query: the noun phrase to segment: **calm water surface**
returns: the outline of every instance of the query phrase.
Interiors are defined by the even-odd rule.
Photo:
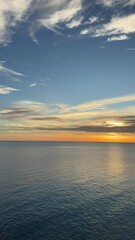
[[[0,240],[131,240],[135,240],[135,144],[90,143],[71,143],[37,142],[0,142]]]

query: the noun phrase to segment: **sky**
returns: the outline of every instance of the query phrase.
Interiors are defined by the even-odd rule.
[[[117,142],[135,142],[135,0],[42,0],[1,0],[0,3],[0,140],[76,141]]]

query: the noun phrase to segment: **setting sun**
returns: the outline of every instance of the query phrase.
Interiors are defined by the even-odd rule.
[[[126,125],[122,122],[116,121],[107,121],[106,124],[110,126],[116,126],[120,127]]]

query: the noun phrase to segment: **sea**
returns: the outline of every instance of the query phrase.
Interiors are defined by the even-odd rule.
[[[61,142],[16,142],[0,141],[0,240],[135,240],[135,144],[123,143],[95,143]]]

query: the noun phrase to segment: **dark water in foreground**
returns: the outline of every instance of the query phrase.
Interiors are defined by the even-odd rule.
[[[122,240],[135,239],[135,144],[87,143],[71,143],[15,142],[0,142],[0,240]]]

